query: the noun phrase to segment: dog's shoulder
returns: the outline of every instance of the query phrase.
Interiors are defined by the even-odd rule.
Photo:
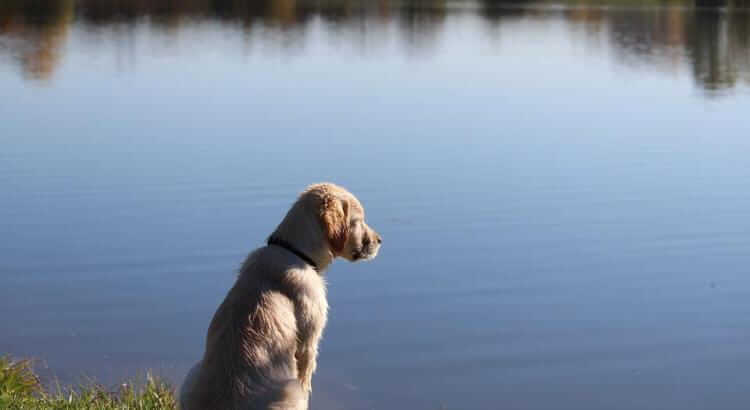
[[[271,290],[279,291],[294,300],[304,297],[326,300],[326,284],[323,276],[310,266],[304,263],[284,249],[269,246],[257,249],[249,255],[243,264],[240,273],[240,281],[253,282],[253,286],[257,286]]]
[[[263,247],[251,253],[242,268],[240,281],[248,282],[246,286],[265,289],[265,295],[282,295],[291,302],[295,318],[300,331],[314,323],[316,327],[324,325],[327,320],[328,307],[325,281],[322,275],[306,264],[300,263],[299,259],[285,250],[274,247]]]

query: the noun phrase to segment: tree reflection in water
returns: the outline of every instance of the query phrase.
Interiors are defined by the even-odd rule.
[[[375,1],[331,0],[316,1],[296,0],[191,0],[157,2],[149,0],[5,0],[0,3],[0,53],[16,62],[28,78],[38,80],[49,79],[61,61],[71,28],[75,25],[91,30],[119,25],[146,24],[169,35],[178,36],[182,27],[208,21],[235,27],[249,36],[272,35],[280,37],[289,49],[305,47],[305,36],[317,19],[332,30],[345,29],[349,38],[354,38],[355,47],[366,48],[385,28],[395,27],[399,39],[416,55],[426,55],[438,43],[447,19],[453,16],[472,14],[491,27],[498,27],[507,22],[523,19],[539,24],[560,20],[575,28],[583,28],[587,36],[610,46],[618,63],[629,65],[644,64],[663,72],[676,72],[685,63],[697,84],[706,91],[721,91],[750,81],[750,0],[733,0],[705,2],[701,0],[656,7],[600,7],[607,1],[481,0],[457,4],[441,0],[379,0]],[[576,7],[548,7],[552,4]],[[640,4],[652,4],[645,0]]]

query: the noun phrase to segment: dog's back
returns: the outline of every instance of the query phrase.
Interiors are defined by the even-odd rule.
[[[184,410],[236,409],[241,410],[261,409],[292,410],[307,408],[307,395],[298,380],[298,372],[295,356],[297,345],[297,330],[295,312],[294,294],[299,292],[299,283],[290,284],[287,277],[295,267],[291,266],[272,249],[266,247],[253,252],[246,261],[235,284],[215,314],[208,331],[204,358],[190,372],[183,385],[180,395],[180,407]]]

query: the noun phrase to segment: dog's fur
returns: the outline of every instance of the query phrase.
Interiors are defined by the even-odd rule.
[[[204,357],[188,374],[181,389],[179,406],[184,410],[248,410],[253,409],[298,410],[307,409],[312,377],[315,370],[319,341],[327,319],[326,285],[322,274],[335,257],[342,257],[351,261],[373,259],[376,255],[382,241],[379,235],[364,222],[364,211],[358,200],[345,189],[333,184],[316,184],[306,188],[271,237],[284,241],[316,263],[317,270],[290,250],[280,246],[270,245],[257,249],[249,255],[241,267],[238,279],[215,314],[208,330]]]

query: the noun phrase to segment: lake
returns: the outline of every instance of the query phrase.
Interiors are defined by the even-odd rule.
[[[330,180],[350,188],[366,206],[369,224],[384,236],[384,245],[376,261],[359,264],[336,262],[327,273],[331,310],[315,378],[312,409],[748,409],[750,396],[750,10],[740,1],[711,2],[608,1],[401,1],[189,0],[178,2],[70,0],[2,0],[0,12],[0,354],[37,358],[44,377],[70,383],[90,376],[108,385],[151,369],[177,383],[202,353],[205,331],[246,253],[261,245],[305,185]]]

